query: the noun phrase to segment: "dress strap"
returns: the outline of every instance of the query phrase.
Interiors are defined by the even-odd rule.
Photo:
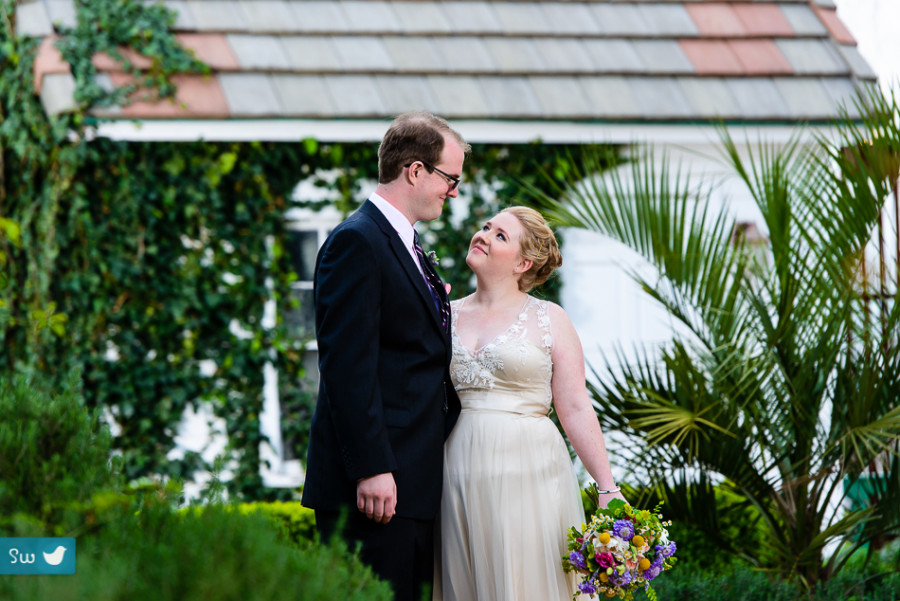
[[[463,305],[468,297],[464,297],[464,298],[451,301],[450,304],[451,311],[450,314],[450,330],[451,336],[455,336],[459,310]]]
[[[533,299],[536,307],[536,314],[538,326],[541,333],[541,344],[548,353],[552,352],[553,345],[553,341],[549,308],[549,300]]]

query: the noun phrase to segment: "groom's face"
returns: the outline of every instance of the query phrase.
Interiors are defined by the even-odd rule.
[[[416,204],[416,221],[430,221],[438,218],[441,214],[444,203],[448,197],[456,197],[458,193],[458,188],[451,179],[436,170],[429,171],[423,167],[417,179],[418,198]],[[433,165],[439,170],[450,176],[457,178],[461,177],[464,158],[464,151],[451,136],[444,135],[444,148],[439,162]]]

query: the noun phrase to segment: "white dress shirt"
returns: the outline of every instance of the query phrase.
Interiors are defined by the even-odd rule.
[[[424,273],[414,249],[414,244],[415,230],[407,218],[384,198],[373,192],[369,199],[381,212],[389,222],[398,234],[417,268],[424,278]]]

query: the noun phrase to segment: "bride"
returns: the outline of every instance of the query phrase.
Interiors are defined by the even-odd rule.
[[[567,528],[584,522],[579,486],[565,442],[547,413],[554,408],[573,448],[601,490],[601,504],[621,495],[610,471],[603,436],[586,391],[583,352],[577,335],[567,315],[559,305],[529,296],[526,292],[545,281],[562,260],[554,234],[539,213],[526,207],[509,207],[492,218],[473,237],[465,260],[478,279],[476,292],[452,304],[451,335],[454,348],[450,374],[462,402],[462,413],[445,446],[445,461],[440,524],[439,575],[435,582],[435,599],[450,601],[562,601],[571,599],[576,590],[575,573],[564,574],[560,560],[565,553]]]

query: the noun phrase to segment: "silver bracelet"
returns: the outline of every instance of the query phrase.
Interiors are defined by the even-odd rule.
[[[621,491],[621,487],[615,487],[617,488],[606,490],[597,490],[598,494],[611,494],[616,493]]]

